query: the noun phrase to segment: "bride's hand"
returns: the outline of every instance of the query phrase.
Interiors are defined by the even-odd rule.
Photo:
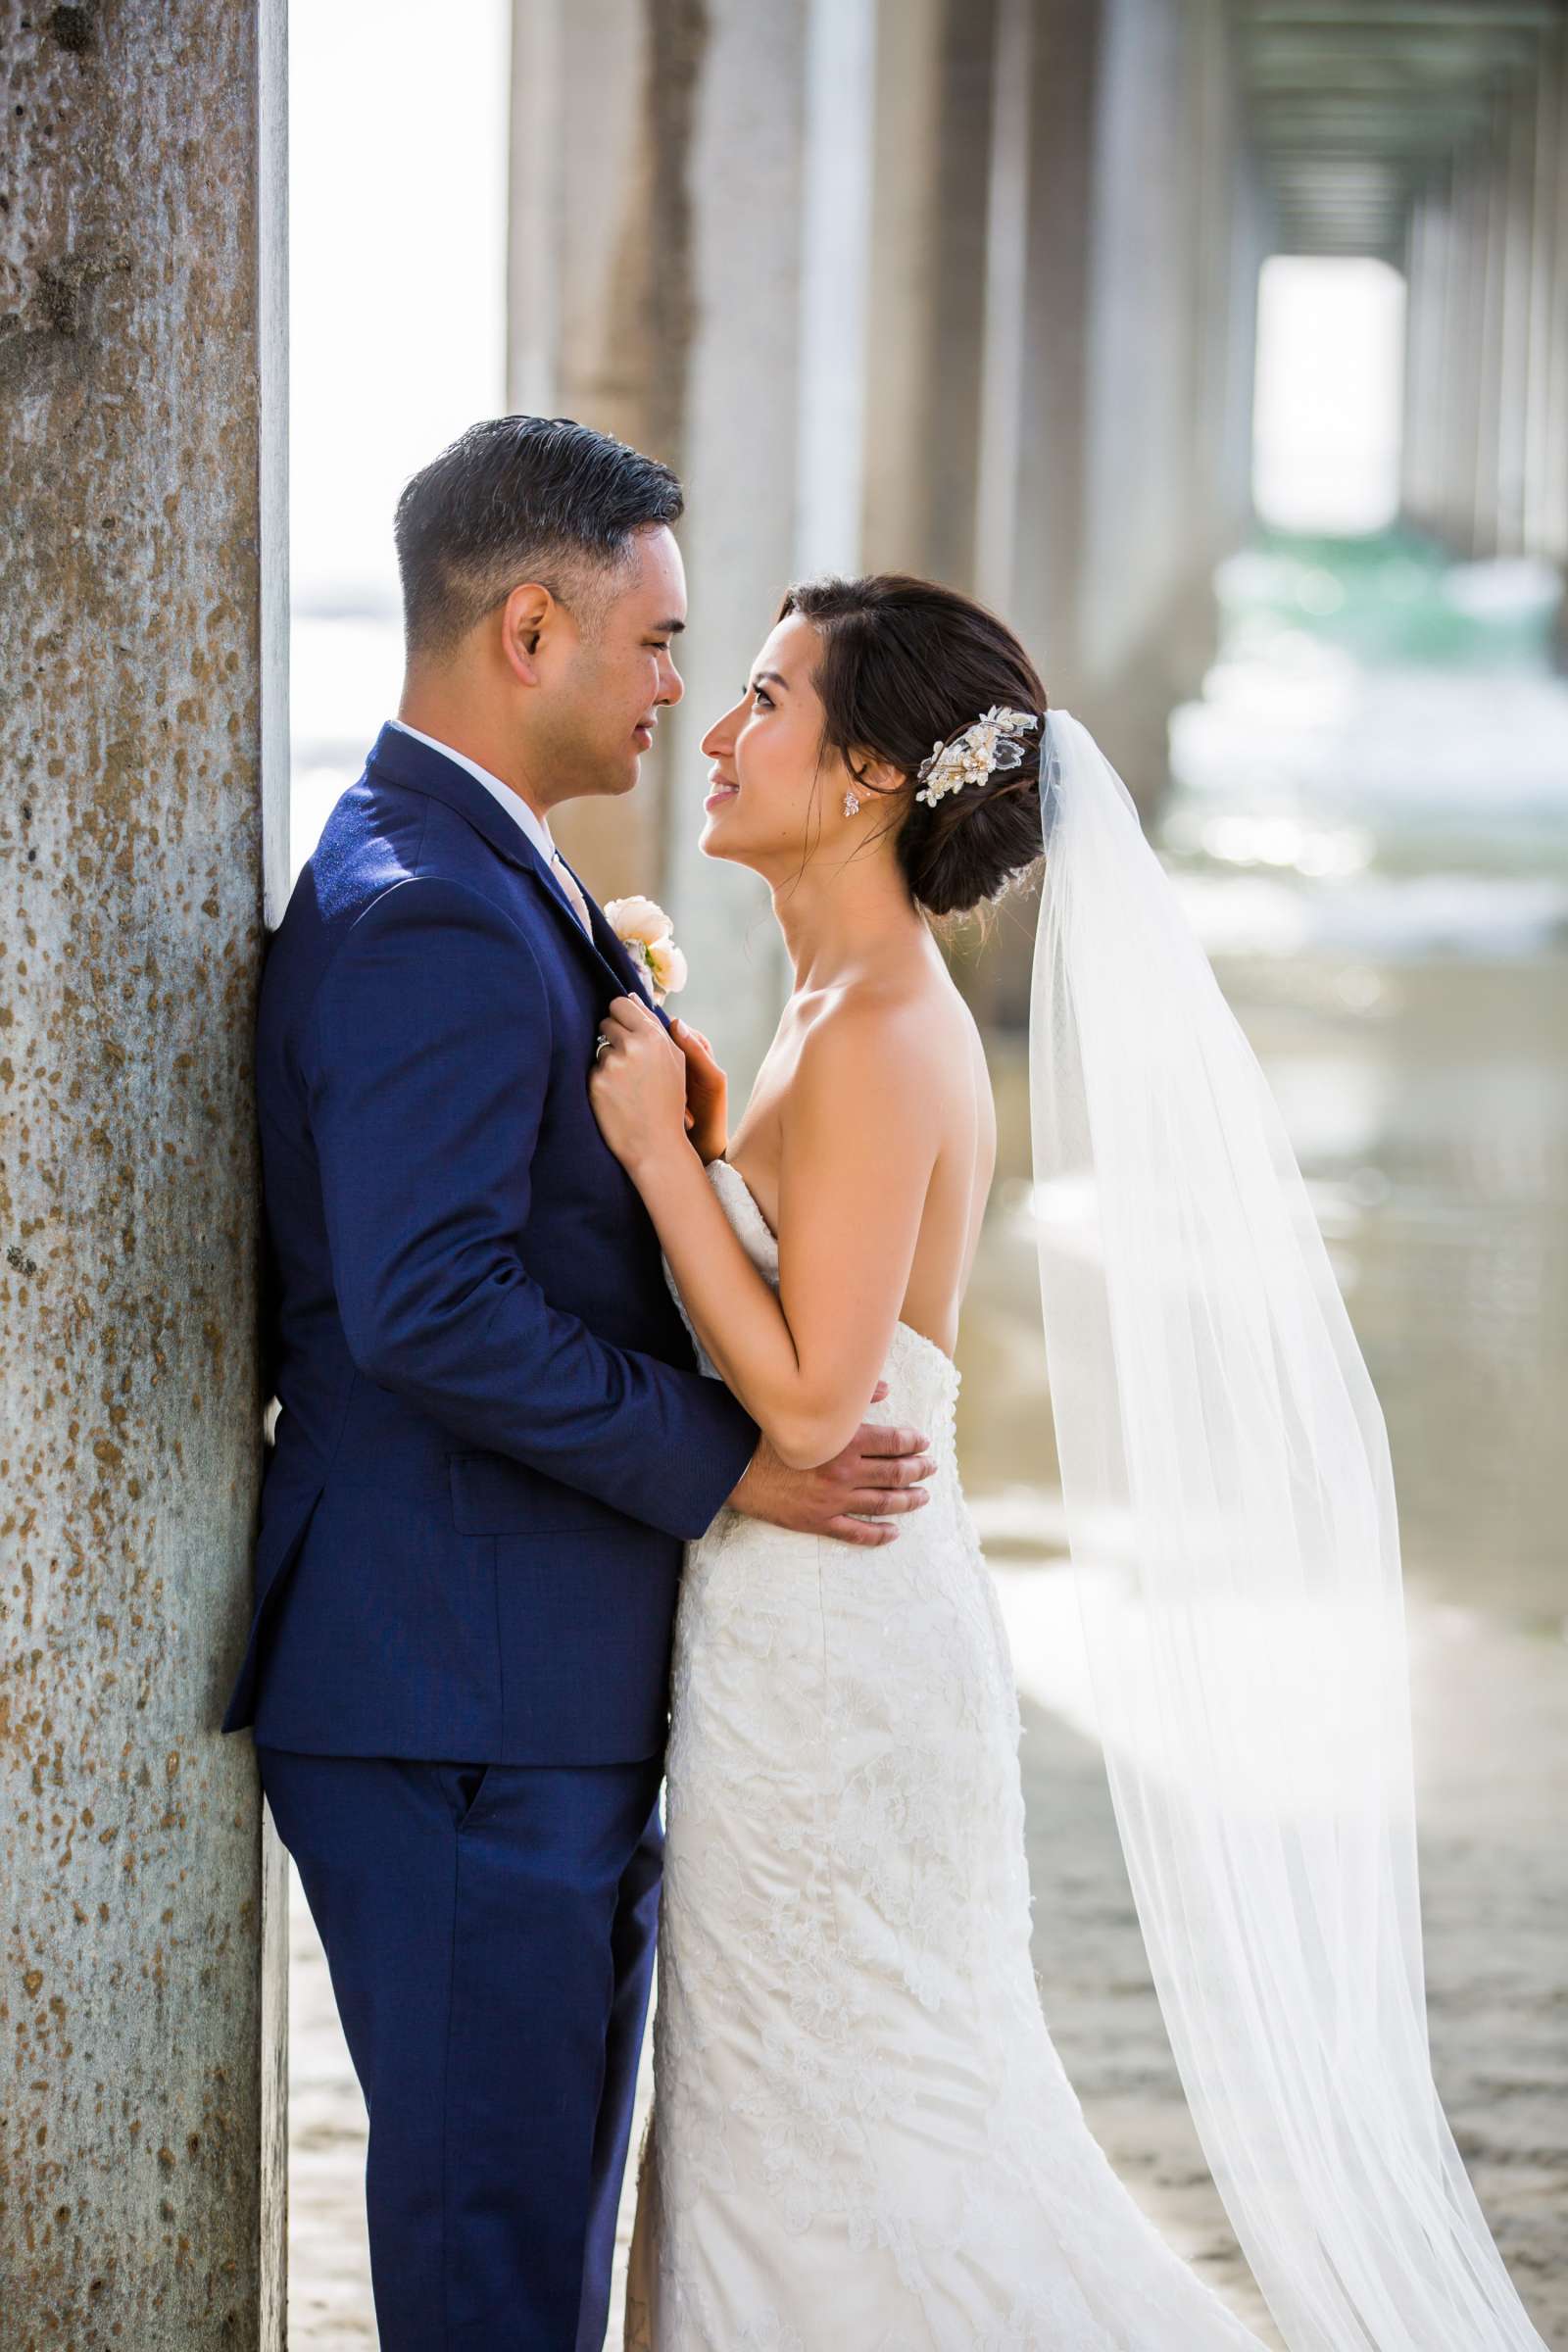
[[[727,1148],[727,1075],[714,1057],[709,1038],[678,1017],[672,1020],[671,1031],[686,1059],[686,1124],[690,1141],[705,1163],[723,1156]]]
[[[608,1041],[596,1053],[587,1083],[592,1109],[610,1150],[632,1175],[650,1159],[686,1143],[687,1059],[646,1002],[626,995],[613,999],[599,1026],[600,1039]]]

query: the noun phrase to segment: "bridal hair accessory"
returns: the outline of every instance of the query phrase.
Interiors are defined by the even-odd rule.
[[[654,901],[641,895],[606,902],[603,912],[633,961],[647,976],[656,1006],[662,1004],[666,996],[684,987],[688,977],[687,959],[673,942],[671,920]]]
[[[946,743],[940,738],[915,772],[924,788],[915,794],[916,800],[933,808],[940,798],[970,783],[985,784],[995,770],[1011,770],[1021,764],[1028,747],[1017,738],[1020,731],[1034,730],[1041,723],[1037,714],[1014,710],[1004,706],[994,706],[955,739]]]
[[[1079,721],[1054,710],[1042,731],[1041,820],[1046,853],[1028,1020],[1034,1221],[1063,1505],[1107,1777],[1154,1984],[1197,2130],[1236,2232],[1290,2352],[1544,2352],[1488,2230],[1431,2078],[1419,1908],[1407,1657],[1395,1497],[1385,1424],[1277,1105],[1119,777]]]

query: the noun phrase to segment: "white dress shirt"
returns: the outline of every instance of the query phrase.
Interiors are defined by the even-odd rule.
[[[546,861],[591,939],[592,925],[584,896],[561,858],[546,818],[534,809],[523,798],[466,755],[396,717],[391,724],[458,763],[482,784],[532,842]]]

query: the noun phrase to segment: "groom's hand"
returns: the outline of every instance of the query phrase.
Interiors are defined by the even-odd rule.
[[[728,1500],[737,1511],[797,1532],[830,1536],[861,1545],[878,1545],[894,1540],[898,1532],[891,1516],[922,1507],[930,1497],[922,1482],[935,1472],[928,1436],[910,1429],[864,1423],[839,1456],[807,1471],[786,1467],[763,1438]],[[873,1403],[886,1395],[886,1383],[879,1383],[872,1396]]]

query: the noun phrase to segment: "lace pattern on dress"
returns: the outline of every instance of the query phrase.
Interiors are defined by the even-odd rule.
[[[1047,2029],[1033,1973],[1016,1692],[1001,1609],[956,1476],[957,1369],[936,1344],[900,1322],[886,1360],[887,1398],[871,1413],[928,1430],[937,1459],[928,1507],[901,1521],[898,1541],[874,1549],[775,1530],[726,1508],[687,1555],[675,1632],[654,2058],[655,2109],[641,2158],[625,2352],[1262,2352],[1256,2340],[1162,2244],[1089,2133]],[[776,1286],[777,1245],[740,1172],[718,1160],[710,1175],[751,1256]]]

